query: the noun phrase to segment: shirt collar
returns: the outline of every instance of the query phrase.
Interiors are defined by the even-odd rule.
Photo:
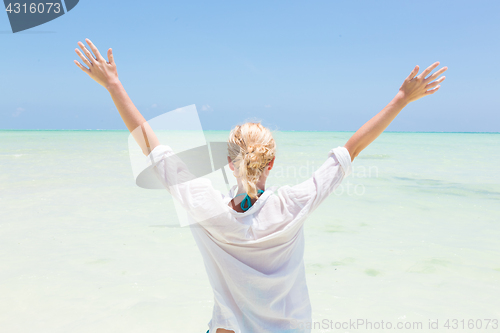
[[[274,193],[276,186],[267,187],[262,194],[258,197],[256,201],[247,211],[243,212],[238,212],[228,206],[228,207],[232,215],[239,217],[242,217],[256,213],[264,204],[268,197]],[[232,199],[236,193],[237,189],[237,185],[234,185],[230,190],[224,201],[227,206]]]

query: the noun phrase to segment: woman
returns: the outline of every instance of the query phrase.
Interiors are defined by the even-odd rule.
[[[415,67],[404,81],[395,97],[385,108],[366,123],[343,146],[330,150],[327,159],[311,178],[297,186],[266,189],[265,184],[275,158],[275,142],[269,130],[258,123],[247,123],[232,129],[228,142],[228,163],[238,183],[227,196],[215,191],[205,179],[189,177],[189,171],[168,146],[160,144],[153,132],[128,96],[119,80],[111,48],[108,52],[108,62],[103,58],[96,47],[87,39],[90,50],[81,42],[76,52],[83,62],[74,61],[83,71],[108,90],[124,122],[152,164],[159,178],[174,197],[189,213],[191,230],[203,257],[208,276],[214,292],[214,309],[208,333],[285,332],[310,332],[311,308],[306,284],[303,257],[304,247],[303,224],[308,215],[334,190],[351,171],[351,163],[358,154],[379,136],[405,106],[409,103],[436,92],[445,78],[440,76],[447,68],[442,68],[428,76],[440,63],[435,63],[418,75],[419,67]],[[140,126],[142,131],[133,131]]]

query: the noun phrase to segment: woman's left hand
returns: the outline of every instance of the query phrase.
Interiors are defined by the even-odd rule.
[[[440,84],[445,78],[446,76],[438,77],[448,69],[447,67],[443,67],[430,76],[427,76],[441,63],[435,62],[421,73],[421,74],[417,76],[419,70],[419,66],[416,66],[400,87],[398,94],[407,104],[423,97],[435,93],[440,88]]]
[[[93,79],[108,90],[111,84],[119,83],[117,71],[111,48],[108,51],[108,61],[102,57],[95,45],[87,38],[86,41],[92,51],[92,53],[82,42],[78,42],[79,47],[82,49],[83,53],[77,48],[75,51],[87,67],[76,60],[74,60],[75,64],[79,67]]]

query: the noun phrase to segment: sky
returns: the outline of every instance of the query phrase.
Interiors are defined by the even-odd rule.
[[[107,91],[75,66],[77,42],[89,37],[103,54],[112,47],[120,80],[146,120],[184,106],[196,104],[204,130],[227,130],[244,121],[258,121],[277,130],[314,131],[355,131],[390,102],[415,65],[424,69],[436,61],[449,68],[438,92],[408,105],[386,130],[394,131],[473,132],[500,132],[500,108],[500,1],[231,1],[152,1],[81,0],[75,8],[59,18],[24,32],[12,33],[6,12],[0,16],[0,129],[126,129]]]

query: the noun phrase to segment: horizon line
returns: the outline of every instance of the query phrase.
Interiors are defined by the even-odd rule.
[[[0,132],[5,131],[83,131],[87,132],[94,131],[104,131],[127,132],[130,130],[126,129],[0,129]],[[500,134],[500,132],[478,131],[480,132],[470,131],[385,131],[382,133],[452,133],[475,134]],[[273,130],[271,131],[286,132],[357,132],[355,131],[329,130]],[[203,132],[216,131],[231,131],[229,130],[203,130]]]

